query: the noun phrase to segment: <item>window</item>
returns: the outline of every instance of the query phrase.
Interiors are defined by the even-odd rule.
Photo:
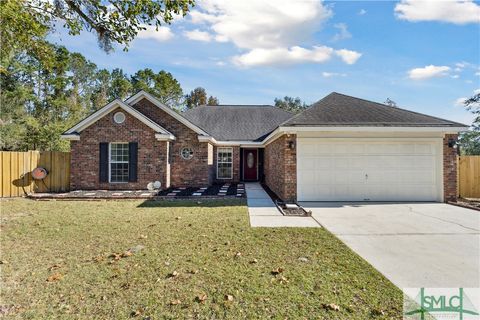
[[[116,183],[121,182],[129,182],[129,143],[111,143],[109,153],[110,178],[110,182]]]
[[[124,122],[126,117],[125,118],[125,114],[122,112],[117,112],[115,113],[113,118],[114,118],[115,123],[120,124]]]
[[[188,160],[193,158],[193,152],[192,148],[186,147],[181,149],[181,155],[183,159]]]
[[[217,151],[217,178],[220,179],[232,179],[233,171],[233,149],[231,148],[218,148]]]

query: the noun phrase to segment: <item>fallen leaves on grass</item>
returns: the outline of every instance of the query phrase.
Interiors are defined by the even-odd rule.
[[[285,270],[282,268],[275,268],[277,269],[273,269],[271,272],[271,274],[276,275],[277,275],[283,272]]]
[[[134,254],[130,251],[126,251],[119,256],[123,258],[132,256]]]
[[[56,264],[53,265],[48,268],[49,272],[50,271],[56,270],[62,267],[60,266],[62,265]]]
[[[329,304],[323,304],[323,307],[328,310],[336,311],[340,311],[340,307],[338,305],[331,303]]]
[[[229,302],[233,302],[234,298],[232,295],[228,295],[228,294],[224,296],[225,301]]]
[[[179,274],[176,270],[167,275],[167,278],[174,278],[178,277]]]
[[[139,239],[147,239],[148,238],[147,235],[145,235],[141,234],[139,237]]]
[[[199,271],[200,270],[194,269],[193,269],[188,272],[191,274],[197,274]]]
[[[93,258],[92,257],[92,261],[97,263],[102,261],[105,260],[105,257],[100,255],[98,256],[97,256]]]
[[[57,272],[58,273],[55,273],[49,276],[46,281],[49,282],[53,282],[61,280],[63,277],[63,275],[62,274]]]
[[[250,264],[254,264],[258,263],[258,260],[257,259],[253,259],[249,261]]]
[[[205,293],[198,295],[195,299],[196,302],[201,303],[205,303],[205,302],[207,299],[207,294],[203,294]]]
[[[240,258],[242,255],[242,253],[240,252],[236,252],[235,257],[236,258]]]
[[[181,304],[181,300],[177,299],[173,300],[170,302],[170,305],[177,305]]]

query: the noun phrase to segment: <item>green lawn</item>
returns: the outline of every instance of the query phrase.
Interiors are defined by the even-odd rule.
[[[197,319],[384,319],[401,318],[402,306],[402,292],[324,229],[291,229],[249,228],[247,209],[243,200],[190,202],[94,201],[36,201],[17,199],[1,201],[1,290],[0,313],[13,318],[42,319],[49,318],[76,319],[80,318]],[[136,245],[143,245],[144,249],[132,255],[119,256]],[[327,308],[331,303],[340,307],[337,311]],[[278,275],[271,274],[278,267],[284,270]]]

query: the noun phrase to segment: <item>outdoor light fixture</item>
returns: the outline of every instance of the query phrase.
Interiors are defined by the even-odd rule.
[[[289,141],[288,145],[289,149],[292,149],[292,151],[295,147],[295,142],[293,141]]]
[[[449,139],[448,144],[448,146],[451,148],[455,148],[456,150],[457,146],[457,141],[454,139]]]

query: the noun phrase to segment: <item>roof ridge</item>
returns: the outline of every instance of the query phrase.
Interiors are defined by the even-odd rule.
[[[269,107],[276,108],[275,106],[267,104],[221,104],[217,105],[202,105],[200,106],[213,107]]]
[[[364,101],[371,103],[377,104],[384,107],[394,108],[395,110],[399,110],[411,113],[418,115],[425,116],[439,120],[448,122],[458,124],[462,126],[466,126],[467,125],[457,122],[438,117],[430,115],[429,115],[415,111],[395,106],[395,107],[387,105],[386,104],[374,101],[361,98],[359,98],[341,93],[336,92],[332,92],[332,93],[328,95],[335,94],[336,94],[356,99]]]

